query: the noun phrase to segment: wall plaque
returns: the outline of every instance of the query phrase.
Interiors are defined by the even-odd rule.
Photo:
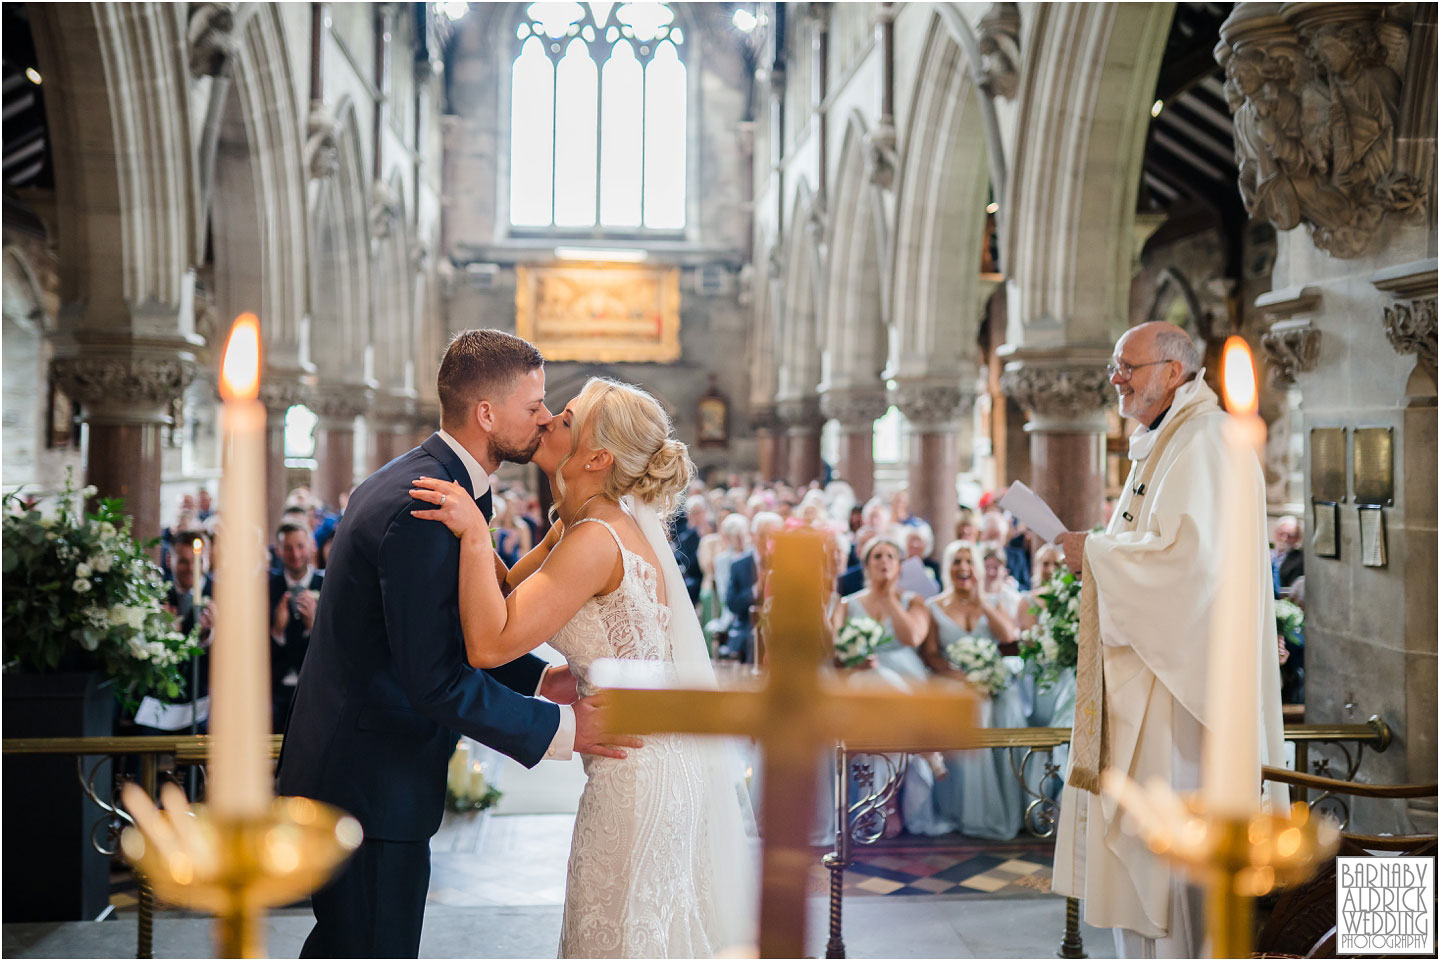
[[[1323,501],[1315,500],[1312,505],[1314,522],[1312,526],[1312,551],[1316,556],[1330,558],[1339,558],[1339,528],[1338,505],[1333,501]]]
[[[517,267],[516,333],[536,345],[548,361],[627,362],[672,362],[679,359],[679,268],[595,264],[583,265]]]
[[[1310,478],[1312,499],[1342,503],[1347,497],[1345,446],[1345,428],[1313,428],[1310,432]]]
[[[1387,566],[1385,523],[1383,508],[1379,505],[1360,505],[1358,509],[1362,559],[1362,565],[1369,567],[1378,567],[1382,568]]]
[[[1392,505],[1394,489],[1393,450],[1393,430],[1389,428],[1356,428],[1353,433],[1353,467],[1355,502],[1359,504],[1382,505]]]

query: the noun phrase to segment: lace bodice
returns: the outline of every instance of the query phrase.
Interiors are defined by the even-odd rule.
[[[565,656],[577,681],[580,694],[584,696],[595,692],[588,675],[590,667],[597,659],[612,658],[670,663],[668,640],[670,609],[658,597],[659,576],[654,567],[639,554],[626,548],[615,529],[608,523],[598,518],[585,518],[576,524],[597,523],[606,528],[614,538],[622,556],[624,572],[620,585],[609,594],[588,599],[572,619],[551,640],[551,645]]]

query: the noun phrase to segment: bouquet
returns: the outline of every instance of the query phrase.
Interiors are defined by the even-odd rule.
[[[987,637],[963,636],[945,646],[944,653],[950,664],[965,674],[966,679],[988,696],[993,697],[1002,692],[1010,683],[1011,677],[995,641]]]
[[[165,609],[166,589],[161,572],[131,535],[131,519],[123,514],[120,500],[102,499],[92,515],[78,505],[96,493],[93,485],[76,492],[68,476],[55,513],[48,515],[13,492],[3,498],[3,668],[35,672],[100,669],[115,680],[115,696],[131,712],[147,694],[172,699],[180,695],[185,676],[183,665],[201,649],[193,638],[175,632],[173,615]]]
[[[1297,646],[1304,646],[1303,624],[1304,620],[1304,610],[1293,602],[1286,599],[1280,599],[1275,602],[1275,611],[1277,626],[1277,632],[1288,642]]]
[[[846,667],[859,667],[885,643],[890,637],[880,622],[868,617],[860,617],[849,620],[840,627],[835,639],[834,651],[837,662]]]
[[[1044,603],[1031,608],[1031,613],[1038,616],[1038,624],[1021,633],[1018,644],[1020,655],[1037,675],[1037,688],[1047,691],[1058,682],[1065,670],[1075,668],[1078,658],[1078,626],[1081,583],[1070,570],[1062,568],[1038,591],[1037,598]]]

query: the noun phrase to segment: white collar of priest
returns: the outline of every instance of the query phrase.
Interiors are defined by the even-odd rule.
[[[1133,461],[1144,460],[1153,451],[1158,435],[1165,425],[1174,418],[1184,409],[1207,398],[1215,399],[1214,393],[1204,381],[1204,369],[1202,368],[1191,381],[1181,385],[1176,391],[1170,407],[1154,427],[1143,426],[1132,434],[1129,439],[1129,459]]]
[[[487,472],[464,446],[442,428],[438,433],[440,437],[457,455],[468,471],[472,484],[474,498],[478,500],[489,490],[489,478]]]

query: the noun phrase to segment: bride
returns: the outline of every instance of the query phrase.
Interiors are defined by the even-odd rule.
[[[670,437],[670,420],[657,401],[643,390],[606,379],[594,378],[546,428],[532,461],[548,475],[560,523],[506,575],[503,591],[485,518],[460,484],[431,478],[417,479],[412,495],[437,507],[413,512],[417,517],[442,521],[461,539],[460,604],[468,661],[478,669],[502,665],[547,641],[565,656],[584,696],[595,693],[589,674],[595,660],[613,658],[657,664],[670,679],[715,684],[701,630],[661,524],[694,475],[685,445]],[[754,870],[741,802],[743,784],[723,747],[692,736],[661,733],[622,759],[585,756],[587,782],[579,803],[570,853],[560,957],[705,957],[754,944]]]

